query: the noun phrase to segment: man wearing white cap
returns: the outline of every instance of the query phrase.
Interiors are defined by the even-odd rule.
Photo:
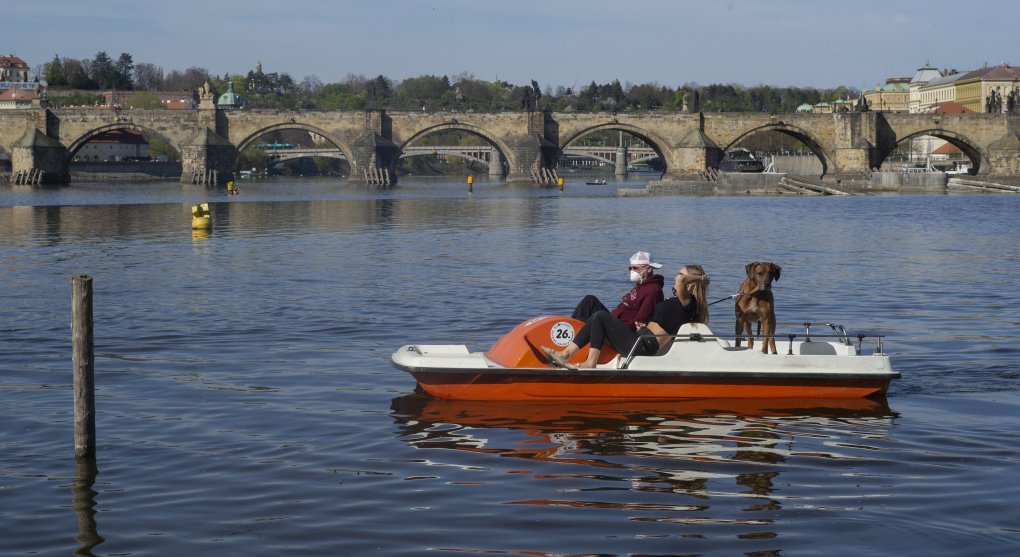
[[[649,252],[639,251],[630,258],[629,265],[630,281],[637,284],[624,295],[619,305],[611,312],[612,316],[622,321],[632,330],[636,330],[648,322],[652,315],[655,305],[664,299],[663,291],[664,277],[658,274],[654,274],[654,270],[663,267],[660,263],[652,262]],[[610,311],[596,296],[589,294],[584,297],[574,310],[572,317],[585,322],[597,311]]]

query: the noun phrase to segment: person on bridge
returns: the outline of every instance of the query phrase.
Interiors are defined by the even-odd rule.
[[[653,312],[655,305],[664,299],[663,293],[664,277],[653,272],[662,267],[661,263],[652,262],[649,252],[638,251],[629,259],[629,279],[635,286],[624,295],[620,303],[611,312],[595,295],[587,294],[577,305],[571,317],[586,322],[591,316],[600,311],[608,312],[611,316],[622,322],[633,332],[648,322]]]
[[[573,368],[568,360],[585,345],[591,345],[586,360],[577,367],[582,368],[593,368],[597,363],[604,345],[608,343],[621,355],[627,355],[646,356],[655,355],[670,342],[684,323],[709,323],[708,296],[709,278],[701,265],[686,265],[680,269],[675,278],[674,289],[676,296],[655,305],[653,314],[648,323],[636,331],[631,330],[605,311],[596,312],[577,333],[572,342],[561,351],[546,346],[541,349],[551,362],[562,367]]]

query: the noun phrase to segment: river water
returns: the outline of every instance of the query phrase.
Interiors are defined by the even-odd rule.
[[[1020,197],[1003,195],[702,197],[617,198],[615,187],[567,184],[566,192],[477,181],[471,196],[461,181],[406,179],[394,190],[364,189],[330,181],[284,179],[244,184],[238,197],[177,184],[81,184],[57,188],[0,188],[0,555],[658,555],[999,555],[1020,553],[1020,386],[1019,251],[1015,230]],[[389,354],[404,343],[463,343],[481,351],[520,321],[539,314],[567,313],[584,293],[595,293],[612,304],[628,288],[626,258],[641,248],[673,270],[686,263],[703,263],[712,277],[712,298],[735,292],[748,261],[772,260],[784,268],[775,290],[780,330],[799,332],[803,321],[844,323],[853,332],[883,333],[900,378],[883,401],[700,401],[598,404],[486,404],[436,401],[414,394],[414,380],[389,365]],[[74,460],[70,360],[70,280],[77,273],[94,276],[98,474]],[[190,230],[190,204],[210,200],[215,224],[209,234]],[[712,307],[715,331],[730,333],[733,309],[726,302]]]

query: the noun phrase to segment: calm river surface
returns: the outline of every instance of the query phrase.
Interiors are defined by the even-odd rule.
[[[379,191],[334,182],[296,179],[244,184],[240,197],[177,184],[83,184],[45,190],[0,185],[0,555],[195,556],[256,555],[993,555],[1020,554],[1020,246],[1016,234],[1020,195],[616,198],[614,186],[567,185],[567,192],[477,182],[472,197],[460,180],[404,180],[398,188]],[[390,366],[389,354],[404,343],[462,343],[483,350],[520,321],[544,313],[567,313],[586,292],[614,302],[628,289],[626,260],[641,248],[674,269],[685,263],[703,263],[712,277],[712,299],[735,292],[748,261],[772,260],[784,268],[775,290],[781,330],[801,331],[803,321],[844,323],[853,331],[883,332],[900,378],[885,401],[706,402],[586,404],[485,404],[435,401],[414,394],[414,379]],[[98,474],[75,468],[71,398],[70,281],[76,273],[94,276]],[[211,233],[191,232],[190,204],[210,200],[215,224]],[[730,334],[733,309],[726,302],[712,307],[715,331]]]

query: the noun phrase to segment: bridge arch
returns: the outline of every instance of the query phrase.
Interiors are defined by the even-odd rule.
[[[66,161],[72,161],[79,150],[87,144],[91,140],[105,133],[118,130],[127,129],[158,137],[170,145],[179,155],[181,152],[181,146],[165,135],[153,129],[128,121],[111,123],[91,129],[72,141],[66,148]]]
[[[460,131],[469,133],[483,139],[499,152],[502,161],[511,168],[515,165],[516,161],[512,150],[507,145],[485,129],[475,125],[467,123],[452,121],[428,126],[416,131],[407,138],[399,147],[402,154],[400,158],[404,158],[403,151],[417,140],[425,136],[442,131]],[[489,164],[489,162],[469,157],[464,157],[473,160]],[[451,153],[452,157],[456,155]]]
[[[808,147],[822,163],[822,176],[826,174],[833,162],[832,156],[810,132],[802,128],[783,122],[771,122],[766,124],[745,130],[740,133],[726,145],[722,147],[723,153],[731,149],[745,138],[756,133],[771,132],[782,133],[796,139]]]
[[[879,146],[876,166],[880,167],[899,145],[914,138],[924,136],[930,136],[945,140],[962,151],[971,161],[970,174],[977,174],[981,167],[989,165],[987,156],[974,140],[958,132],[937,128],[916,130],[902,137],[894,137]]]
[[[605,122],[581,129],[562,139],[558,148],[557,159],[573,143],[583,137],[601,131],[622,131],[637,137],[653,149],[656,155],[664,165],[664,171],[668,172],[676,163],[667,157],[668,150],[662,147],[669,144],[665,139],[643,128],[629,124],[614,122]],[[592,157],[610,163],[616,162],[600,157]],[[650,156],[641,160],[648,160],[654,157]]]
[[[259,137],[273,132],[285,130],[303,130],[323,137],[338,148],[349,163],[354,160],[352,148],[346,143],[336,138],[334,135],[323,129],[313,125],[296,122],[282,122],[260,128],[252,132],[238,143],[237,148],[238,153],[253,144]]]

